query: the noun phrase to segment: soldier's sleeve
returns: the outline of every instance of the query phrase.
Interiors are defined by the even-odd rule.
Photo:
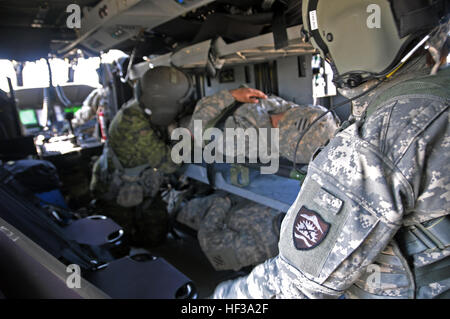
[[[227,90],[223,90],[215,94],[204,98],[203,98],[197,103],[188,128],[192,135],[194,132],[194,121],[199,120],[202,122],[203,128],[205,128],[207,123],[212,119],[218,116],[223,110],[232,105],[235,100],[231,93]]]
[[[80,126],[87,122],[95,116],[98,106],[98,102],[100,98],[99,95],[99,89],[94,89],[88,96],[83,103],[81,109],[74,113],[74,119],[72,120],[72,124],[76,127]]]
[[[198,240],[203,251],[216,270],[228,270],[232,269],[237,271],[243,267],[261,262],[261,253],[259,252],[257,240],[245,226],[240,227],[232,221],[234,212],[230,211],[231,207],[231,201],[227,198],[221,198],[217,197],[206,213],[200,224],[198,235]]]
[[[338,298],[360,278],[364,276],[367,269],[391,240],[411,212],[416,211],[422,197],[431,191],[440,196],[435,202],[436,210],[448,209],[448,202],[445,198],[445,185],[438,178],[439,165],[444,165],[432,148],[439,145],[448,151],[448,111],[448,107],[445,103],[423,99],[404,99],[391,103],[375,113],[364,128],[356,123],[337,135],[309,166],[308,175],[296,200],[289,210],[282,225],[278,257],[255,268],[250,276],[218,285],[213,297],[224,298]]]

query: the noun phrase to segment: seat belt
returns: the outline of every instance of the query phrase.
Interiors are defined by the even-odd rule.
[[[243,105],[243,103],[236,101],[235,101],[228,107],[222,110],[220,114],[214,118],[209,121],[206,126],[205,129],[206,130],[209,128],[218,127],[224,123],[226,119],[234,113],[239,107]],[[206,169],[208,182],[211,187],[214,187],[215,181],[215,176],[213,168],[213,164],[206,164]]]

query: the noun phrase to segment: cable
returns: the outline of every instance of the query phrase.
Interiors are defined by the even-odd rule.
[[[326,112],[321,115],[312,122],[306,129],[302,131],[297,142],[295,149],[294,157],[293,162],[293,171],[297,171],[296,167],[296,163],[298,148],[300,144],[301,141],[305,135],[311,128],[313,126],[322,118],[328,114],[336,110],[336,109],[353,101],[364,96],[377,88],[382,83],[387,79],[383,77],[380,81],[367,91],[361,94],[350,99],[344,101],[331,108]]]
[[[73,104],[71,102],[66,96],[60,85],[57,85],[55,88],[55,90],[57,94],[58,98],[60,101],[64,106],[65,107],[69,107]]]
[[[420,41],[417,43],[413,49],[409,51],[393,69],[387,73],[383,74],[381,79],[377,84],[367,91],[353,98],[340,103],[332,108],[320,116],[315,120],[301,133],[296,145],[294,156],[293,166],[293,170],[297,172],[296,165],[297,152],[301,141],[305,135],[315,123],[316,123],[323,117],[329,113],[344,105],[353,101],[367,94],[375,89],[382,83],[386,80],[393,76],[397,71],[403,67],[406,63],[414,54],[418,50],[436,33],[437,28],[435,28]],[[414,65],[418,62],[416,61]]]

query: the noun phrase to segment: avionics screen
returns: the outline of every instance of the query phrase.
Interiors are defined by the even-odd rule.
[[[39,123],[36,114],[35,110],[29,109],[27,110],[20,110],[19,112],[19,116],[22,123],[24,125],[28,127],[37,126],[39,126]]]

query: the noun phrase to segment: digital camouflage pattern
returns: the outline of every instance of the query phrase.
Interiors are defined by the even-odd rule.
[[[276,219],[278,212],[272,209],[246,200],[238,199],[239,203],[233,203],[235,197],[225,196],[215,194],[204,198],[193,199],[181,210],[177,220],[193,228],[198,230],[198,240],[203,251],[216,270],[237,270],[250,265],[255,265],[275,256],[278,254],[278,233]]]
[[[149,169],[145,170],[140,176],[140,180],[143,182],[145,197],[153,197],[158,191],[163,179],[163,174],[167,174],[175,172],[179,166],[171,161],[170,149],[157,134],[150,124],[147,117],[136,102],[132,100],[125,105],[116,115],[111,124],[109,129],[108,146],[112,150],[122,166],[126,169],[130,169],[144,165],[148,165]],[[120,185],[119,180],[115,183],[114,179],[119,178],[114,175],[116,168],[110,154],[108,154],[107,168],[108,174],[102,178],[103,161],[104,154],[94,163],[92,178],[90,187],[95,196],[109,200],[117,196],[119,189],[113,189],[115,184]]]
[[[195,198],[189,201],[186,205],[182,207],[180,211],[177,215],[176,220],[180,223],[185,225],[197,231],[199,230],[200,223],[212,205],[220,196],[216,195],[212,195],[204,197]]]
[[[296,144],[299,136],[303,130],[319,116],[326,112],[326,108],[319,106],[301,106],[283,99],[277,96],[272,95],[256,104],[248,103],[242,105],[230,116],[225,121],[224,128],[241,128],[245,130],[252,128],[256,129],[263,128],[267,129],[267,136],[258,136],[259,140],[263,139],[268,147],[271,147],[271,133],[270,129],[273,128],[271,118],[272,114],[285,114],[278,124],[279,130],[279,151],[281,156],[293,162]],[[322,146],[333,136],[339,125],[339,120],[332,114],[327,114],[324,118],[319,121],[305,136],[299,146],[296,159],[298,163],[308,163],[312,155],[316,149]],[[193,120],[201,120],[204,129],[210,121],[218,117],[220,113],[235,101],[228,91],[222,91],[217,94],[204,98],[198,103],[191,121],[190,128],[191,133],[193,134]],[[251,144],[249,139],[246,135],[245,154],[241,154],[240,150],[237,146],[238,141],[233,141],[236,156],[245,155],[248,159],[253,150],[257,155],[257,144]],[[225,135],[224,137],[224,146],[227,143]]]
[[[414,287],[419,266],[430,265],[448,262],[450,248],[448,242],[442,249],[435,247],[413,256],[413,265],[407,264],[404,252],[397,249],[397,232],[415,223],[422,223],[450,214],[450,164],[449,99],[426,93],[396,97],[383,102],[366,121],[357,121],[336,135],[309,165],[308,174],[297,198],[283,221],[279,245],[279,255],[256,267],[249,276],[220,284],[213,293],[213,298],[337,298],[343,295],[348,298],[432,298],[449,291],[449,277],[437,279],[424,286]],[[295,218],[303,206],[314,212],[330,224],[329,230],[322,242],[313,249],[299,250],[294,247],[294,234]],[[312,223],[307,225],[308,236],[313,240],[321,230],[317,224]],[[371,93],[377,95],[393,85],[389,80]],[[441,80],[441,87],[450,88],[450,79],[448,72]],[[414,68],[420,74],[424,67],[413,64],[406,69],[412,72]],[[418,75],[404,74],[403,80],[393,79],[396,83],[403,82],[407,78],[418,78]],[[374,280],[370,269],[378,269],[379,280]],[[325,191],[332,201],[317,197]],[[372,99],[364,108],[371,107]]]
[[[225,109],[233,104],[235,100],[231,93],[227,90],[223,90],[211,96],[202,98],[196,105],[188,128],[193,137],[194,134],[194,121],[198,120],[202,121],[203,130],[205,128],[210,120],[215,118]]]
[[[411,79],[420,76],[424,76],[430,73],[430,69],[426,65],[426,56],[421,56],[416,58],[397,72],[395,76],[389,81],[384,83],[382,87],[380,87],[357,99],[352,102],[352,116],[357,120],[362,120],[366,110],[371,103],[380,94],[397,83]],[[355,88],[350,88],[338,89],[340,94],[349,99],[351,99],[365,92],[366,92],[377,84],[378,80],[371,80]]]
[[[292,162],[294,161],[295,150],[300,134],[315,120],[328,110],[320,106],[298,106],[287,111],[278,123],[280,138],[279,146],[281,155]],[[328,113],[313,126],[304,136],[298,147],[296,161],[297,163],[308,164],[314,152],[319,148],[323,146],[333,137],[339,126],[339,121],[332,113]]]
[[[106,96],[106,90],[103,88],[98,88],[93,90],[83,102],[81,109],[77,111],[74,115],[74,119],[72,121],[73,126],[76,127],[83,125],[96,116],[97,108],[103,103]]]

